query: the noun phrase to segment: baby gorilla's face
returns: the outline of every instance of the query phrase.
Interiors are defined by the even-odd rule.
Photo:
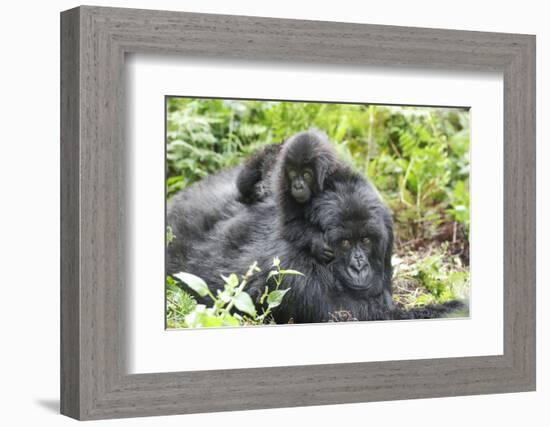
[[[308,202],[324,189],[324,182],[330,168],[335,165],[336,159],[331,146],[324,134],[312,131],[297,133],[285,141],[280,159],[281,173],[277,175],[284,180],[280,189],[285,194],[284,199],[290,199],[301,204]]]
[[[287,177],[290,184],[291,196],[299,203],[305,203],[309,201],[312,194],[313,172],[312,168],[306,167],[302,168],[296,167],[289,167],[287,170]]]

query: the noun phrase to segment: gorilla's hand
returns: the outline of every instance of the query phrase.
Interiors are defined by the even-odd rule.
[[[334,258],[334,254],[331,248],[327,244],[324,239],[322,235],[318,235],[312,238],[311,248],[311,252],[314,257],[321,263],[328,263]]]

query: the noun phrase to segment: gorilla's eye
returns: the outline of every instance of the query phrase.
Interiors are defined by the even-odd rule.
[[[343,240],[342,240],[341,244],[344,249],[346,249],[350,248],[351,244],[349,240],[345,239]]]
[[[306,170],[303,175],[305,181],[306,180],[307,182],[311,182],[312,179],[312,175],[311,171],[307,170]]]
[[[288,171],[288,175],[290,179],[294,179],[296,176],[297,175],[295,170],[291,169]]]

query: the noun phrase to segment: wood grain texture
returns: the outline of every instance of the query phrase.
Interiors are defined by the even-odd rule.
[[[60,209],[61,247],[61,296],[60,300],[61,314],[61,335],[60,339],[61,351],[61,376],[60,380],[61,390],[61,412],[73,417],[78,417],[80,412],[80,387],[79,376],[80,372],[79,341],[80,308],[79,267],[79,168],[79,105],[80,84],[78,76],[80,67],[79,58],[79,10],[72,10],[65,13],[61,22],[61,109],[60,113],[61,121],[60,135],[61,139],[60,162],[62,166],[61,179],[61,204]]]
[[[61,95],[62,281],[62,362],[61,395],[62,413],[78,419],[92,419],[251,409],[535,390],[535,36],[248,17],[91,7],[82,7],[62,13],[62,91]],[[128,274],[126,251],[128,242],[125,190],[128,170],[124,132],[124,55],[128,53],[148,53],[251,60],[286,61],[297,65],[312,62],[328,66],[358,67],[364,65],[498,71],[504,74],[504,213],[504,355],[499,356],[343,364],[132,375],[126,373],[125,287]]]

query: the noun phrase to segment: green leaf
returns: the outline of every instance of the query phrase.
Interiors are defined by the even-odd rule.
[[[228,313],[226,313],[223,319],[223,325],[226,326],[240,326],[240,324],[239,320],[235,317]]]
[[[174,276],[189,287],[202,297],[206,296],[208,293],[208,287],[205,281],[199,277],[189,273],[181,272],[174,275]]]
[[[295,270],[290,269],[288,270],[280,270],[280,274],[285,275],[297,275],[304,276],[304,274],[300,272]]]
[[[201,323],[203,327],[217,327],[222,326],[224,325],[224,321],[222,318],[214,316],[214,315],[207,314],[203,314],[201,317]]]
[[[177,288],[179,289],[174,279],[170,276],[166,276],[166,285],[168,289],[174,290]]]
[[[275,257],[273,261],[273,265],[274,267],[278,267],[280,265],[280,261],[279,257]]]
[[[291,289],[289,288],[282,290],[275,290],[269,293],[267,298],[268,306],[269,308],[273,308],[279,306],[281,303],[285,294]]]
[[[239,280],[237,275],[233,273],[228,277],[221,275],[222,278],[229,288],[232,289],[236,288],[239,284]]]
[[[205,315],[206,306],[201,304],[198,304],[193,311],[188,314],[184,317],[185,323],[189,328],[198,327],[202,326],[202,317],[204,313]]]
[[[197,305],[194,311],[189,314],[185,316],[185,321],[186,325],[190,328],[213,327],[219,327],[224,325],[224,318],[216,315],[213,308],[207,308],[203,305]]]
[[[256,316],[256,312],[254,304],[250,296],[246,292],[242,291],[237,295],[233,298],[236,307],[241,311],[254,317]]]
[[[230,302],[231,298],[228,292],[227,291],[223,291],[217,290],[217,296],[219,300],[220,300],[226,304]]]

